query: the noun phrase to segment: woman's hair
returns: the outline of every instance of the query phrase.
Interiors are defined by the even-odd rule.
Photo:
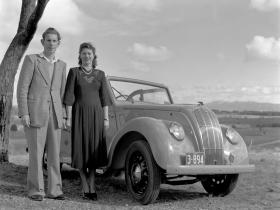
[[[58,41],[62,40],[61,39],[60,33],[54,28],[50,27],[46,29],[42,35],[43,40],[44,40],[47,34],[53,34],[57,35]]]
[[[97,59],[96,50],[94,46],[89,42],[85,42],[81,44],[79,48],[79,52],[78,63],[80,66],[82,63],[80,56],[81,51],[86,48],[87,49],[88,49],[92,50],[94,57],[93,61],[92,62],[92,66],[94,69],[97,65]]]

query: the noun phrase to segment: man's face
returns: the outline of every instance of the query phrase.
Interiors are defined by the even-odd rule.
[[[46,34],[45,38],[41,40],[41,42],[44,48],[44,52],[51,54],[55,53],[55,52],[58,47],[60,43],[56,34]]]

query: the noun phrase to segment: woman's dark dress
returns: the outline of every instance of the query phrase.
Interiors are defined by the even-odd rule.
[[[80,66],[76,68],[71,68],[68,74],[64,98],[64,104],[72,107],[72,131],[71,135],[72,141],[72,167],[75,168],[84,170],[88,168],[91,169],[107,165],[107,152],[104,128],[104,121],[103,106],[107,106],[111,104],[108,95],[104,72],[96,69],[89,74],[85,74]]]

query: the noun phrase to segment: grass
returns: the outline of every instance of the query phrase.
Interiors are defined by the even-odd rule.
[[[223,124],[232,125],[248,125],[253,128],[268,127],[280,127],[280,117],[262,116],[255,116],[254,118],[250,117],[251,118],[244,116],[237,116],[231,115],[226,117],[222,116],[218,116],[219,122]]]

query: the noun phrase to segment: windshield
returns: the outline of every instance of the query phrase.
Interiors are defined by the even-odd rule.
[[[171,102],[166,88],[154,86],[153,85],[141,84],[132,82],[122,81],[117,81],[111,80],[110,83],[114,96],[116,101],[121,103],[140,104],[171,104]]]

